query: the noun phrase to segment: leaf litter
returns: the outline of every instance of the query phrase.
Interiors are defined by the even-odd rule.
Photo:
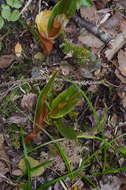
[[[99,1],[95,0],[93,7],[82,7],[80,10],[81,17],[94,25],[99,30],[108,34],[112,37],[112,41],[106,43],[94,33],[90,33],[88,29],[85,31],[84,27],[81,25],[77,28],[76,24],[71,21],[68,23],[65,30],[66,34],[63,34],[55,40],[47,36],[47,25],[44,30],[44,40],[42,41],[43,45],[47,45],[46,49],[46,54],[50,54],[50,56],[44,56],[42,51],[34,37],[36,32],[31,31],[29,32],[29,26],[33,26],[33,21],[38,13],[38,6],[43,12],[43,8],[34,1],[30,4],[34,5],[28,8],[23,14],[23,16],[27,22],[27,27],[21,24],[20,30],[23,40],[20,45],[19,35],[13,27],[11,28],[12,34],[11,36],[7,35],[5,38],[3,53],[1,50],[0,65],[0,80],[2,84],[2,88],[0,88],[0,93],[12,86],[4,85],[3,82],[10,81],[15,83],[16,80],[32,77],[32,68],[35,67],[38,71],[43,70],[48,70],[47,81],[50,77],[48,76],[54,71],[60,69],[60,75],[73,79],[81,81],[87,80],[92,81],[103,80],[107,82],[100,85],[96,85],[95,89],[91,89],[91,85],[83,86],[83,88],[89,96],[96,110],[103,112],[105,106],[108,108],[106,118],[104,124],[104,128],[100,131],[96,131],[97,138],[104,134],[107,141],[114,139],[125,132],[125,127],[118,127],[119,122],[125,123],[126,95],[125,91],[126,77],[125,61],[126,57],[125,53],[126,43],[126,28],[124,12],[125,1],[113,1],[109,0],[103,1]],[[1,116],[3,118],[4,134],[8,128],[18,130],[21,128],[29,133],[32,129],[34,117],[34,113],[37,97],[45,83],[41,80],[32,83],[29,79],[29,82],[23,83],[15,87],[18,89],[18,98],[12,102],[8,100],[8,107],[4,106],[6,98],[3,101],[0,108]],[[91,185],[91,182],[95,183],[102,190],[107,190],[112,189],[123,190],[125,187],[125,183],[121,176],[113,173],[112,175],[104,174],[109,168],[117,168],[121,159],[125,160],[125,156],[118,152],[115,146],[113,151],[112,148],[107,150],[107,160],[103,160],[103,153],[96,155],[96,157],[85,166],[85,170],[81,174],[81,176],[86,175],[88,180],[85,179],[81,182],[83,190],[92,189],[95,188],[87,186],[87,180]],[[88,156],[102,146],[99,141],[85,138],[78,141],[65,140],[59,145],[63,146],[74,169],[78,168],[81,163],[83,157]],[[85,100],[65,117],[65,122],[74,128],[75,128],[79,135],[83,134],[87,135],[97,123],[97,121],[92,114],[92,112],[88,107]],[[39,157],[42,152],[42,158],[44,153],[55,160],[47,168],[40,173],[40,177],[32,180],[39,185],[39,179],[43,183],[47,183],[44,177],[45,173],[48,177],[51,172],[53,172],[52,179],[60,175],[62,176],[66,171],[66,166],[59,154],[51,152],[55,147],[50,145],[45,148],[43,148],[35,153],[31,151],[30,156],[40,161]],[[62,38],[84,48],[88,48],[88,51],[92,52],[93,59],[85,63],[82,59],[80,63],[75,57],[75,52],[71,51],[71,49],[66,53],[60,44],[64,41]],[[2,174],[11,178],[11,175],[17,176],[22,174],[18,168],[14,167],[11,173],[6,155],[7,163],[0,160]],[[53,126],[49,126],[50,119],[43,127],[56,139],[62,137]],[[57,97],[58,94],[69,86],[69,83],[65,82],[56,90],[52,96]],[[49,140],[43,132],[40,132],[40,137],[39,146]],[[68,185],[69,189],[80,189],[76,184],[78,180],[77,178],[75,184]],[[125,148],[125,137],[119,141],[113,145],[123,145]],[[93,177],[92,171],[103,171],[99,177]],[[52,189],[58,187],[63,188],[62,183],[58,182],[54,185],[49,186]],[[18,151],[20,155],[17,160],[19,162],[22,155],[22,147],[19,146]],[[47,99],[51,99],[52,95],[52,91],[50,91]],[[24,35],[27,29],[29,33],[32,32],[32,35]],[[48,7],[54,5],[54,1],[50,1]],[[26,114],[25,117],[19,114],[20,111]],[[14,145],[10,146],[14,148],[15,155],[17,150]],[[49,40],[52,46],[48,46],[47,40]],[[124,175],[123,171],[119,171],[118,174]],[[26,83],[31,86],[30,91],[26,84]],[[30,12],[34,12],[32,19]],[[4,151],[3,144],[2,145],[1,151]],[[45,104],[50,110],[50,105]],[[13,40],[13,34],[15,34],[15,40]],[[26,41],[30,41],[30,43],[23,43]],[[30,114],[30,121],[27,119]],[[37,51],[41,54],[36,55]],[[19,131],[14,134],[20,134]],[[12,108],[12,104],[16,107]],[[80,146],[76,146],[78,142]],[[104,144],[102,145],[106,146],[109,144]],[[6,152],[2,152],[3,156]],[[9,46],[6,46],[6,41]],[[11,166],[14,163],[9,163]],[[61,174],[56,175],[57,172]]]

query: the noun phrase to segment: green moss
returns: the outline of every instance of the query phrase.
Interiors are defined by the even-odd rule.
[[[61,46],[63,48],[63,52],[66,54],[70,53],[70,51],[73,55],[73,59],[74,57],[77,61],[78,62],[82,64],[86,62],[91,60],[93,58],[93,54],[92,54],[91,50],[87,49],[89,48],[84,48],[69,42],[68,40],[64,40],[64,41]]]
[[[10,142],[13,147],[17,149],[19,149],[21,144],[20,143],[20,129],[18,125],[16,124],[12,124],[8,125],[6,129],[9,134],[10,138]]]

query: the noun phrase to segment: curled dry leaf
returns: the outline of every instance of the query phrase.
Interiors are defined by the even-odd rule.
[[[0,57],[0,69],[2,69],[6,68],[15,60],[15,56],[13,55],[4,55]]]
[[[15,53],[17,57],[20,57],[22,52],[22,47],[20,43],[18,41],[17,44],[15,46]]]
[[[26,109],[30,111],[34,111],[33,110],[35,107],[37,100],[37,95],[32,93],[30,93],[28,94],[23,96],[23,98],[21,102],[21,104],[22,108]]]
[[[48,22],[51,14],[51,10],[43,10],[45,11],[41,11],[36,17],[36,20],[35,21],[40,35],[40,39],[42,43],[43,50],[45,55],[49,55],[51,53],[53,46],[54,42],[53,40],[60,34],[61,30],[63,27],[63,26],[67,19],[66,18],[64,15],[58,15],[55,19],[52,27],[50,31],[48,33]]]
[[[19,115],[15,115],[10,117],[6,120],[6,123],[11,124],[13,123],[18,124],[25,124],[27,120],[27,118],[23,116]]]

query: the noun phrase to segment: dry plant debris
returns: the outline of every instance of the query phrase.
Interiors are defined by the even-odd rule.
[[[19,8],[20,18],[15,22],[10,22],[5,19],[5,23],[3,27],[0,31],[0,190],[12,189],[17,190],[28,190],[28,184],[30,189],[38,190],[42,189],[57,190],[93,190],[98,188],[101,190],[126,190],[125,176],[126,150],[126,16],[126,0],[74,0],[72,5],[66,8],[72,1],[60,0],[37,1],[35,0],[21,0],[23,6]],[[6,12],[12,0],[2,0],[0,6],[0,11],[6,7]],[[62,3],[66,6],[61,8],[58,15],[57,8]],[[83,6],[75,11],[77,1]],[[57,77],[52,80],[54,84],[50,83],[50,78],[57,73]],[[77,89],[71,91],[74,85]],[[27,140],[25,142],[25,137],[28,133]],[[17,4],[19,0],[12,1]],[[54,22],[50,22],[51,17]],[[57,6],[56,2],[60,2]]]
[[[0,69],[2,69],[6,68],[11,65],[14,60],[15,60],[15,56],[13,55],[4,55],[0,57]]]

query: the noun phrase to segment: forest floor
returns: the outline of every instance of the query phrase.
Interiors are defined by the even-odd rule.
[[[69,21],[64,31],[56,40],[52,52],[48,57],[44,55],[39,39],[39,35],[35,23],[35,17],[41,10],[50,9],[55,5],[56,1],[52,0],[34,0],[30,1],[22,0],[22,5],[19,9],[21,14],[19,19],[14,22],[5,21],[4,25],[0,31],[0,190],[39,190],[43,189],[48,190],[122,190],[126,189],[126,120],[126,0],[94,0],[92,7],[81,7],[73,17]],[[54,71],[58,71],[57,77],[51,92],[49,96],[55,97],[69,87],[72,82],[77,84],[78,88],[83,92],[79,101],[69,113],[64,116],[64,123],[72,128],[76,131],[77,137],[75,140],[63,137],[57,130],[55,126],[46,123],[40,132],[30,144],[25,144],[24,137],[32,131],[35,112],[35,108],[40,91],[47,83],[51,75]],[[33,171],[30,170],[41,163],[43,164]],[[3,0],[0,6],[7,3]],[[30,165],[26,166],[27,158]],[[29,5],[25,7],[28,1]]]

